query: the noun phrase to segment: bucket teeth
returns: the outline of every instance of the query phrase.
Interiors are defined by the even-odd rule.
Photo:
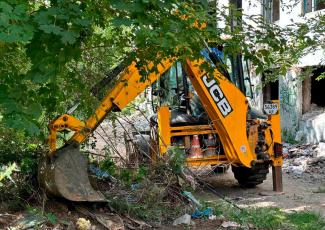
[[[39,168],[39,180],[41,185],[50,193],[56,196],[59,196],[72,201],[81,201],[98,202],[105,201],[105,197],[99,192],[94,190],[91,185],[88,176],[88,164],[86,156],[81,153],[78,146],[77,148],[72,145],[66,145],[57,151],[52,159],[45,159],[40,163]]]

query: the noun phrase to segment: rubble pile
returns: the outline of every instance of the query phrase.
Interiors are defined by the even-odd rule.
[[[293,144],[283,143],[283,150],[285,157],[283,167],[283,171],[296,178],[305,178],[309,179],[313,181],[321,181],[321,182],[325,181],[325,144],[323,141],[318,144]]]

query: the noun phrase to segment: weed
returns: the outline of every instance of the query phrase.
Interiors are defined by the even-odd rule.
[[[284,141],[290,144],[299,144],[300,142],[295,140],[295,137],[293,133],[288,130],[284,129],[283,131],[282,129],[282,134]]]
[[[1,181],[5,179],[9,179],[9,180],[13,181],[11,177],[11,174],[15,171],[17,171],[17,165],[14,163],[12,163],[12,164],[8,166],[4,166],[0,167],[0,183],[0,187],[4,185],[1,182]]]
[[[28,213],[30,213],[31,214],[45,219],[53,225],[55,225],[58,221],[58,219],[56,215],[50,212],[47,213],[36,207],[34,207],[28,206],[27,209]]]
[[[180,174],[183,170],[184,162],[185,164],[184,150],[181,149],[176,147],[174,147],[169,149],[167,155],[168,153],[169,160],[168,162],[169,166],[175,174]]]
[[[141,182],[148,174],[148,167],[144,166],[140,166],[136,173],[135,177],[135,181],[137,182]]]
[[[53,225],[55,225],[57,222],[57,216],[55,214],[51,213],[46,213],[45,216],[49,222]]]
[[[100,168],[105,171],[106,171],[111,175],[115,175],[116,171],[116,166],[113,160],[109,157],[106,158],[102,161],[100,163]]]

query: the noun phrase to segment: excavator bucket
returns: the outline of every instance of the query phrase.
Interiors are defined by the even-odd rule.
[[[40,184],[50,193],[56,196],[62,197],[69,200],[74,201],[79,201],[98,202],[105,201],[105,197],[99,192],[94,190],[90,183],[88,176],[88,164],[86,156],[80,152],[79,147],[74,147],[71,143],[58,150],[55,154],[55,156],[50,159],[49,158],[41,160],[39,167],[39,176],[38,176]]]

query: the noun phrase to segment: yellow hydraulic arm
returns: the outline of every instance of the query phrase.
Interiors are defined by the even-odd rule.
[[[140,81],[141,77],[135,63],[133,63],[122,72],[118,81],[114,87],[110,90],[101,102],[92,116],[84,122],[79,120],[68,114],[64,114],[52,121],[49,125],[50,134],[48,140],[50,148],[50,155],[53,155],[57,149],[56,145],[57,137],[57,133],[66,129],[76,131],[69,141],[73,141],[78,143],[82,143],[104,119],[108,113],[114,109],[117,110],[122,110],[127,104],[135,99],[135,97],[145,90],[150,85],[156,81],[161,75],[171,67],[173,63],[169,60],[162,60],[158,66],[158,73],[152,73],[147,77],[145,81]],[[152,69],[153,64],[149,64],[148,67]]]
[[[204,60],[194,62],[187,60],[185,64],[185,69],[204,107],[213,123],[214,127],[219,135],[226,155],[229,161],[235,164],[241,164],[247,167],[251,167],[251,163],[256,160],[256,156],[249,145],[246,132],[246,116],[248,107],[248,103],[242,92],[216,69],[212,77],[198,67]],[[134,62],[122,72],[117,83],[102,101],[92,116],[87,121],[83,122],[68,114],[64,114],[49,124],[50,134],[49,138],[50,150],[52,156],[56,150],[56,144],[57,132],[61,131],[65,129],[69,129],[76,132],[69,141],[80,143],[84,141],[103,120],[108,113],[113,110],[121,110],[138,95],[147,87],[153,83],[165,72],[171,67],[174,61],[171,59],[167,60],[162,60],[158,66],[158,72],[149,74],[145,81],[140,81],[141,77]],[[148,68],[152,67],[152,63]]]

